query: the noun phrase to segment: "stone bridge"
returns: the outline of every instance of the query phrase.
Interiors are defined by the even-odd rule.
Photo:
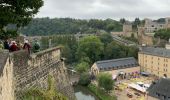
[[[26,51],[19,51],[12,53],[7,52],[9,51],[0,51],[0,96],[1,100],[21,100],[22,98],[23,92],[29,89],[29,88],[36,87],[47,88],[48,85],[47,82],[48,75],[52,75],[55,79],[56,87],[56,89],[66,96],[71,100],[75,99],[74,91],[72,87],[69,83],[70,82],[66,68],[64,64],[64,61],[60,59],[60,48],[56,47],[55,48],[51,48],[34,54],[29,55]]]

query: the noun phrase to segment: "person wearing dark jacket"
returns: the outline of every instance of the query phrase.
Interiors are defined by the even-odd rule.
[[[4,49],[8,49],[9,51],[9,44],[7,40],[5,40],[4,43]]]

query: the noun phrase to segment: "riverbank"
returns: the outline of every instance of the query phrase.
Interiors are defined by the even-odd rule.
[[[89,84],[87,88],[96,95],[99,99],[100,100],[116,100],[118,99],[114,96],[111,96],[106,93],[104,92],[106,91],[101,90],[103,89],[98,88],[94,85],[93,84]]]
[[[95,94],[88,89],[88,87],[85,87],[83,86],[78,85],[74,87],[74,89],[77,100],[99,100]]]

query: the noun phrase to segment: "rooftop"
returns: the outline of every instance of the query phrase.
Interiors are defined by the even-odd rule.
[[[99,69],[103,69],[118,68],[126,68],[133,67],[137,67],[138,64],[135,58],[133,57],[129,57],[127,58],[113,59],[111,60],[97,61],[96,64]]]
[[[161,100],[169,100],[170,98],[170,79],[161,78],[161,79],[154,83],[149,87],[147,91],[148,91],[149,95],[153,97],[158,98]]]
[[[167,57],[170,58],[170,50],[169,49],[161,48],[147,47],[143,47],[141,51],[140,52],[145,54],[157,56],[163,57]]]

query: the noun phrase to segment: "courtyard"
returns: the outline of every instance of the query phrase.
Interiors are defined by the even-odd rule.
[[[147,99],[146,92],[142,91],[141,92],[139,88],[139,90],[134,88],[130,87],[131,84],[144,84],[148,85],[152,84],[152,83],[155,79],[155,77],[153,76],[147,76],[149,77],[141,76],[140,74],[140,76],[136,78],[126,79],[120,80],[115,82],[115,86],[113,92],[110,92],[113,94],[117,96],[117,100],[145,100]]]

